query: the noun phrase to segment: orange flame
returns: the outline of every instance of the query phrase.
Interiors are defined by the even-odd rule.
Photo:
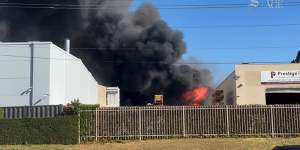
[[[202,101],[207,97],[209,92],[209,88],[205,86],[199,86],[191,90],[184,93],[183,97],[185,101],[187,104],[195,106],[201,104]]]

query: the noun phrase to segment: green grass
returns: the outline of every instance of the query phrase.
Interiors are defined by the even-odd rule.
[[[0,146],[0,150],[40,150],[44,149],[51,150],[77,150],[81,149],[88,150],[95,150],[93,149],[105,150],[161,150],[159,149],[166,150],[210,150],[272,150],[275,146],[290,145],[296,145],[300,143],[300,138],[273,138],[275,139],[267,138],[212,138],[210,139],[183,139],[161,140],[157,140],[135,141],[127,141],[120,143],[95,144],[71,145],[28,145],[22,146],[18,145],[12,146]]]

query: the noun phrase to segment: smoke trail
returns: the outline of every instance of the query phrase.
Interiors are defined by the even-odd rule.
[[[210,78],[210,74],[207,70],[199,69],[186,65],[182,65],[176,64],[187,50],[184,42],[182,33],[169,27],[167,23],[160,18],[160,14],[154,6],[150,4],[143,5],[134,12],[129,12],[128,8],[132,0],[79,0],[75,1],[65,0],[27,0],[15,0],[9,2],[28,4],[60,4],[59,8],[68,5],[81,5],[81,9],[63,9],[59,10],[53,9],[0,8],[0,41],[27,41],[32,40],[51,41],[62,47],[63,39],[68,37],[72,40],[73,54],[82,59],[85,64],[99,83],[108,86],[119,86],[121,90],[121,101],[122,105],[143,105],[149,100],[153,100],[153,94],[164,94],[166,99],[166,103],[170,105],[185,104],[180,98],[184,92],[197,86],[206,83]],[[92,7],[97,6],[97,9],[86,9]],[[87,49],[75,49],[78,48],[89,48]]]

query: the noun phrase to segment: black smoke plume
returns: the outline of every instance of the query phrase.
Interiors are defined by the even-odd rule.
[[[11,4],[1,5],[7,7],[0,7],[0,41],[51,41],[63,48],[63,42],[66,37],[71,39],[72,54],[82,59],[85,64],[99,83],[108,86],[119,86],[121,90],[121,105],[143,105],[148,101],[153,100],[153,95],[158,94],[164,94],[166,105],[174,105],[185,104],[181,99],[182,94],[187,90],[205,83],[210,79],[210,72],[204,69],[198,69],[188,65],[178,64],[182,56],[186,51],[186,47],[184,42],[182,33],[169,27],[167,23],[160,18],[160,14],[155,7],[149,4],[143,5],[135,11],[127,11],[132,1],[130,0],[24,0],[0,0],[3,3],[9,3]]]

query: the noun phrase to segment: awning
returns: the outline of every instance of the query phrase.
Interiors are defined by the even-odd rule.
[[[300,88],[273,88],[271,89],[266,89],[266,93],[300,93]]]

